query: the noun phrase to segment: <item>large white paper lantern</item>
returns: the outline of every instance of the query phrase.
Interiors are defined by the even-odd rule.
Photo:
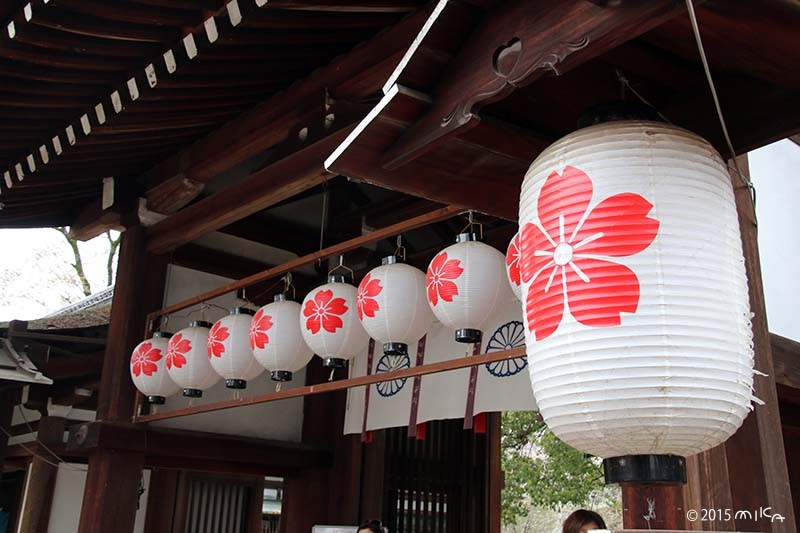
[[[482,336],[481,330],[493,311],[503,302],[513,297],[506,278],[504,254],[480,241],[475,233],[463,233],[458,236],[456,243],[437,254],[429,265],[426,278],[428,302],[436,318],[444,325],[455,330],[455,340],[459,342],[472,343],[480,341]]]
[[[398,261],[395,255],[383,258],[381,266],[374,268],[362,280],[359,286],[357,295],[358,315],[364,328],[371,337],[382,344],[384,353],[391,355],[408,355],[408,344],[417,343],[430,327],[433,320],[433,315],[427,302],[426,291],[426,275],[421,270]]]
[[[259,309],[253,318],[250,331],[250,347],[257,361],[270,372],[272,380],[280,382],[291,381],[293,374],[306,366],[313,356],[313,352],[305,342],[301,330],[301,304],[287,299],[285,294],[277,294],[273,302]]]
[[[194,321],[189,326],[175,333],[169,340],[166,363],[168,372],[173,381],[183,388],[183,395],[189,397],[201,397],[203,392],[217,383],[221,377],[214,371],[206,351],[211,324],[203,321]]]
[[[576,448],[606,459],[637,455],[687,456],[712,448],[732,436],[752,407],[753,349],[747,284],[734,195],[725,163],[711,145],[693,133],[657,122],[621,121],[592,126],[570,134],[547,148],[531,165],[521,189],[520,214],[523,290],[530,375],[536,400],[546,423],[562,440]]]
[[[238,307],[231,310],[230,314],[217,321],[211,328],[208,336],[207,351],[210,362],[215,372],[225,379],[226,387],[234,389],[242,389],[246,388],[247,381],[256,378],[263,372],[263,368],[254,357],[250,347],[250,329],[252,318],[255,313],[250,309],[243,307]]]
[[[518,300],[521,300],[522,291],[520,273],[520,242],[519,244],[520,235],[518,231],[513,237],[508,246],[505,258],[506,272],[511,289]]]
[[[166,359],[169,334],[155,331],[153,337],[142,342],[135,348],[132,354],[130,364],[131,377],[135,386],[146,398],[150,404],[164,404],[166,398],[177,393],[181,389],[168,375],[166,367]]]
[[[346,282],[343,276],[334,275],[329,277],[329,282],[311,291],[303,301],[300,322],[303,337],[308,346],[323,360],[326,367],[343,367],[346,361],[355,357],[367,344],[369,337],[358,319],[357,308],[357,291],[354,286]]]

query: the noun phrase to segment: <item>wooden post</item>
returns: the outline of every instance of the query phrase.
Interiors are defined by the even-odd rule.
[[[750,192],[733,171],[731,177],[734,186],[748,280],[755,349],[755,368],[768,375],[755,377],[755,395],[766,403],[755,408],[735,435],[717,448],[691,458],[688,464],[689,483],[685,491],[687,509],[731,509],[734,519],[692,524],[696,529],[755,531],[781,533],[796,533],[796,526],[780,420],[773,362],[763,289],[754,212]],[[768,508],[784,518],[774,521],[758,515],[759,511]],[[737,159],[740,169],[749,175],[746,155]]]
[[[55,464],[56,459],[49,454],[43,447],[34,444],[40,453],[32,458],[28,473],[24,503],[20,511],[20,531],[24,533],[47,533],[53,495],[58,468]],[[37,430],[37,442],[45,443],[49,448],[63,443],[63,435],[66,428],[66,418],[48,416],[41,419]]]
[[[144,227],[134,226],[122,235],[114,297],[99,391],[97,420],[128,420],[133,412],[135,390],[129,376],[129,357],[132,350],[141,339],[147,312],[160,307],[163,293],[167,258],[146,255],[146,236]],[[134,526],[139,484],[144,463],[144,454],[140,452],[125,452],[101,448],[93,451],[89,457],[89,468],[85,488],[79,528],[79,533],[131,532]]]
[[[502,413],[487,413],[487,484],[487,497],[488,529],[489,533],[500,533],[501,527],[502,502],[501,497],[504,481],[502,467],[502,448],[501,444],[502,430]]]
[[[12,426],[13,413],[16,405],[20,402],[20,389],[14,388],[0,392],[0,425],[5,431],[9,431]],[[0,473],[2,473],[4,460],[8,442],[8,435],[4,432],[0,432]]]
[[[623,524],[626,529],[637,529],[648,530],[652,529],[683,530],[685,525],[685,512],[683,504],[683,486],[679,484],[656,484],[622,483]]]

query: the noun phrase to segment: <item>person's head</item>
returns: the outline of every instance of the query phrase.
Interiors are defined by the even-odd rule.
[[[371,520],[362,524],[357,531],[357,533],[384,533],[381,522],[376,520]]]
[[[562,533],[585,533],[594,529],[606,529],[605,522],[599,514],[593,511],[583,509],[579,509],[569,515],[563,524]]]

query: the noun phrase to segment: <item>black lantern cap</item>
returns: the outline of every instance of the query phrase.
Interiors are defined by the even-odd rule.
[[[203,396],[203,391],[199,389],[188,388],[184,388],[183,391],[183,396],[193,398],[199,398]]]
[[[325,357],[323,360],[323,367],[330,368],[344,368],[348,365],[345,359],[329,357]]]
[[[382,266],[400,263],[404,262],[403,258],[400,257],[394,254],[392,255],[386,256],[381,259],[381,264]]]
[[[475,343],[480,342],[482,338],[482,334],[481,330],[474,329],[468,328],[464,328],[455,330],[455,341],[461,343]]]
[[[327,279],[328,283],[347,283],[348,281],[347,276],[346,276],[342,274],[329,274]]]
[[[235,307],[230,310],[230,314],[237,315],[248,315],[252,316],[255,315],[255,311],[247,307]]]
[[[190,322],[189,327],[197,327],[208,328],[210,329],[213,325],[212,323],[205,321],[194,321]]]
[[[408,355],[408,345],[405,343],[393,342],[383,343],[383,349],[384,355],[392,355],[396,356],[401,355]]]
[[[630,455],[604,459],[603,463],[605,482],[607,484],[628,482],[643,483],[686,483],[686,462],[684,457],[670,455]]]
[[[149,404],[158,405],[164,405],[166,400],[164,396],[153,395],[149,395],[145,398]]]
[[[283,292],[274,295],[273,300],[275,302],[282,302],[290,300],[290,299],[287,294],[288,293]]]
[[[157,331],[153,332],[153,338],[163,338],[168,339],[172,337],[173,335],[172,333],[158,330],[160,331]]]
[[[475,241],[481,241],[480,237],[477,233],[473,232],[466,232],[460,234],[456,236],[456,243],[468,242]]]
[[[281,382],[285,382],[292,381],[293,377],[293,373],[289,371],[278,370],[280,371],[271,371],[271,377],[272,381]]]
[[[238,379],[226,379],[225,382],[226,387],[232,389],[245,389],[247,385],[246,380]]]
[[[585,111],[580,117],[577,125],[579,129],[589,126],[611,122],[627,120],[638,120],[664,122],[664,121],[655,109],[649,106],[639,102],[629,101],[615,101],[592,106]]]

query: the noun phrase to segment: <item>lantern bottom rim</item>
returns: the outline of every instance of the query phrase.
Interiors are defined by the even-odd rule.
[[[461,343],[476,343],[482,341],[482,334],[481,330],[469,328],[463,328],[455,330],[455,341]]]
[[[165,404],[166,400],[167,399],[163,396],[157,395],[149,395],[145,398],[149,404],[157,405],[161,405]]]
[[[246,389],[247,385],[247,381],[240,379],[226,379],[225,382],[226,387],[232,389]]]
[[[183,396],[193,398],[198,398],[202,397],[203,393],[203,391],[199,389],[188,388],[184,388],[183,391]]]
[[[348,365],[345,359],[329,357],[325,357],[323,360],[323,367],[330,368],[344,368]]]
[[[629,482],[638,483],[686,483],[686,462],[684,457],[672,455],[660,455],[651,454],[647,455],[631,455],[608,458],[603,460],[604,475],[606,484],[623,483]]]
[[[384,355],[408,355],[408,345],[405,343],[393,342],[383,343],[383,349]]]
[[[278,370],[280,371],[271,371],[271,377],[272,381],[285,382],[292,381],[293,377],[293,373],[289,371]]]

